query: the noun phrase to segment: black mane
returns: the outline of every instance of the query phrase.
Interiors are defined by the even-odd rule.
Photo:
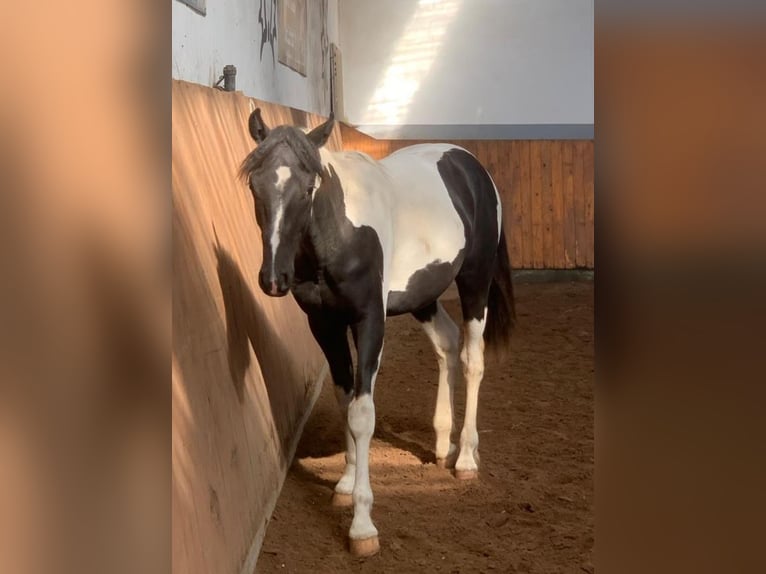
[[[300,130],[291,126],[278,126],[270,131],[268,136],[245,158],[241,165],[238,174],[246,183],[250,174],[259,168],[268,156],[281,145],[287,145],[296,156],[301,164],[310,171],[318,173],[322,171],[320,156],[318,150]]]

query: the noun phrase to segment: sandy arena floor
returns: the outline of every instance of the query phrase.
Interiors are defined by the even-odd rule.
[[[308,422],[269,527],[256,572],[317,573],[361,572],[370,573],[431,573],[515,572],[560,573],[593,572],[593,283],[516,284],[518,322],[509,359],[504,365],[488,360],[480,393],[478,422],[481,462],[479,481],[460,481],[434,464],[432,419],[435,402],[438,368],[430,343],[416,321],[410,316],[390,318],[387,324],[383,363],[376,385],[377,424],[371,450],[371,483],[375,498],[372,517],[380,533],[381,552],[365,561],[352,558],[347,550],[347,534],[353,511],[330,506],[332,490],[343,469],[342,425],[329,378]],[[464,385],[455,390],[458,421],[462,421]],[[444,304],[453,317],[459,319],[459,302],[451,299]]]

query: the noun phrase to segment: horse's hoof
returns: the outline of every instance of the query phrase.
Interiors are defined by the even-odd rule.
[[[436,461],[436,465],[438,468],[445,469],[447,468],[447,460],[444,458],[437,458]]]
[[[349,539],[350,547],[350,551],[353,556],[359,558],[372,556],[378,553],[379,549],[380,549],[379,544],[378,536],[374,536],[366,539]]]
[[[455,477],[459,480],[473,480],[478,478],[478,470],[459,470],[455,469]]]
[[[334,492],[332,499],[332,506],[337,507],[348,507],[353,505],[353,501],[352,494],[348,494],[344,493]]]

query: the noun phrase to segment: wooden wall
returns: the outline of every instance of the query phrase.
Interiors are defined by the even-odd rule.
[[[239,95],[174,80],[172,89],[173,343],[172,373],[173,387],[173,570],[187,574],[250,572],[289,463],[300,427],[325,369],[324,360],[309,331],[305,316],[291,297],[275,299],[264,296],[256,283],[262,255],[260,234],[255,221],[251,193],[235,176],[240,162],[254,146],[246,128],[252,100]],[[322,119],[288,108],[256,101],[269,124],[317,125]],[[338,130],[328,145],[333,149],[341,148]]]
[[[504,220],[512,265],[516,269],[553,269],[594,268],[594,149],[592,140],[453,140],[452,142],[470,151],[488,168],[499,190],[504,208]],[[374,139],[346,125],[341,125],[343,148],[362,151],[378,159],[402,147],[425,141]]]

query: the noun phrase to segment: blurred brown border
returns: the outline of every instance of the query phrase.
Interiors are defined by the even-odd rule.
[[[0,572],[167,572],[170,567],[170,242],[170,47],[165,39],[170,30],[170,3],[149,11],[149,3],[87,1],[20,3],[5,7],[0,22],[0,68],[4,69],[0,97],[0,266]]]
[[[596,20],[596,145],[597,373],[596,570],[603,572],[753,572],[766,570],[766,559],[759,550],[762,511],[766,508],[763,435],[763,329],[766,276],[765,174],[766,81],[764,20],[730,5],[702,16],[692,12],[692,3],[671,4],[647,14],[600,10]]]

